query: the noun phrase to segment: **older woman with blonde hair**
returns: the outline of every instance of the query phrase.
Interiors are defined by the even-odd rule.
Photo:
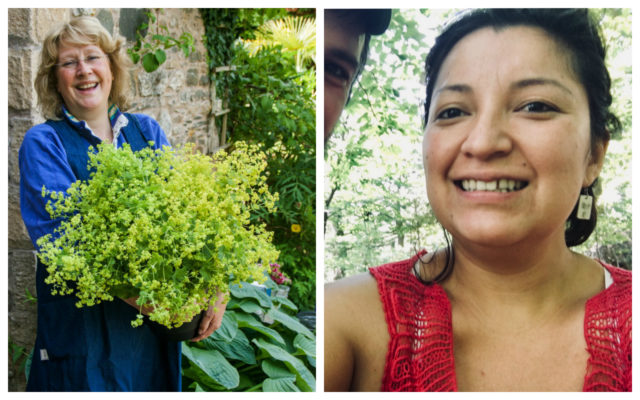
[[[170,144],[156,120],[146,115],[124,113],[129,104],[129,69],[131,64],[124,52],[124,38],[114,38],[94,17],[78,17],[53,27],[43,42],[40,65],[34,84],[38,98],[38,104],[46,122],[28,129],[19,152],[21,213],[33,244],[37,248],[37,238],[54,231],[61,221],[51,219],[45,208],[48,198],[41,195],[43,186],[52,191],[65,192],[74,181],[91,179],[87,167],[90,152],[103,142],[111,143],[118,148],[126,143],[135,151],[149,146],[160,148]],[[45,284],[46,266],[38,262],[36,276],[38,303],[37,333],[27,390],[44,391],[177,391],[181,389],[180,342],[169,342],[159,337],[146,325],[134,329],[130,323],[137,313],[135,299],[118,299],[90,307],[76,308],[74,296],[52,296],[50,287]],[[221,324],[223,305],[216,314],[211,307],[202,319],[196,341],[208,336]]]

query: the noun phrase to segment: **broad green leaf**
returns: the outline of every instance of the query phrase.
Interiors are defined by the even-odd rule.
[[[285,377],[281,378],[267,378],[263,383],[263,392],[300,392],[300,390],[295,384],[295,377]]]
[[[160,64],[158,63],[156,58],[153,53],[146,53],[142,58],[142,65],[146,72],[152,72],[156,70],[159,66]]]
[[[221,327],[214,332],[210,337],[212,340],[228,342],[232,341],[236,335],[238,331],[238,324],[236,318],[236,313],[232,311],[225,311],[223,318]]]
[[[166,60],[167,57],[165,52],[161,49],[157,49],[155,52],[155,57],[159,65],[163,64]]]
[[[228,359],[239,360],[247,364],[256,364],[255,354],[255,350],[242,330],[238,329],[236,335],[231,342],[221,341],[223,340],[214,340],[210,338],[205,339],[203,342],[206,348],[211,349],[215,349],[219,351]]]
[[[217,350],[205,350],[189,346],[183,342],[182,347],[183,355],[191,361],[194,365],[198,367],[208,376],[216,382],[228,389],[232,389],[238,386],[239,382],[239,373]]]
[[[306,327],[300,323],[297,319],[275,308],[271,308],[267,313],[267,316],[271,317],[275,321],[279,322],[288,328],[295,332],[300,333],[310,338],[315,339],[315,335]]]
[[[311,372],[307,368],[301,360],[290,354],[284,349],[274,344],[269,343],[260,338],[261,339],[253,339],[253,342],[265,353],[277,360],[283,361],[289,370],[295,374],[298,387],[305,391],[315,391],[315,378]]]
[[[238,326],[241,328],[248,328],[258,332],[283,345],[285,344],[285,342],[281,335],[276,331],[263,325],[263,324],[254,317],[248,314],[241,313],[237,313],[236,318],[238,322]]]
[[[281,304],[285,306],[289,309],[293,311],[297,311],[298,307],[290,300],[289,299],[284,297],[277,296],[272,298],[273,301]]]
[[[232,295],[238,298],[253,298],[257,300],[262,307],[269,308],[272,306],[272,301],[263,289],[247,283],[243,283],[241,287],[235,284],[230,286],[230,290]]]
[[[312,340],[300,334],[297,334],[293,342],[294,347],[302,351],[304,354],[316,358],[316,344],[315,340]]]
[[[286,367],[283,362],[270,359],[263,360],[261,365],[262,369],[268,377],[273,378],[278,378],[295,376],[295,374],[290,371]]]
[[[250,314],[260,314],[258,313],[264,312],[264,310],[257,302],[252,299],[251,299],[246,298],[236,302],[234,305],[235,308],[239,308],[243,311]]]

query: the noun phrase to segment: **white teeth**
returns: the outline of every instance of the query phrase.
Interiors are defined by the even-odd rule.
[[[80,85],[79,84],[78,89],[87,89],[92,88],[98,85],[96,84],[98,83],[91,83],[89,84]]]
[[[519,181],[507,179],[502,179],[490,181],[485,181],[466,179],[461,181],[461,185],[464,191],[478,191],[503,192],[509,192],[523,188],[527,184],[523,181]]]

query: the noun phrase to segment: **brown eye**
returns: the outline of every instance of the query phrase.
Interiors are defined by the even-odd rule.
[[[536,102],[532,102],[527,104],[520,109],[522,111],[534,113],[541,113],[558,111],[556,108],[546,103],[537,101]]]
[[[452,107],[453,108],[448,108],[440,112],[436,117],[436,119],[442,120],[446,120],[455,118],[460,117],[464,115],[466,115],[466,113],[458,108]]]

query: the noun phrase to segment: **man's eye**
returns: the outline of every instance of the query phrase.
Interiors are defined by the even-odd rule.
[[[543,102],[538,101],[532,102],[528,103],[519,109],[522,111],[534,113],[541,113],[557,111],[557,108]]]
[[[325,77],[335,81],[342,86],[348,86],[351,80],[351,74],[344,68],[335,63],[327,62],[325,65]]]
[[[436,117],[436,119],[442,120],[446,120],[456,118],[465,115],[463,111],[458,108],[452,107],[453,108],[448,108],[440,112]]]

